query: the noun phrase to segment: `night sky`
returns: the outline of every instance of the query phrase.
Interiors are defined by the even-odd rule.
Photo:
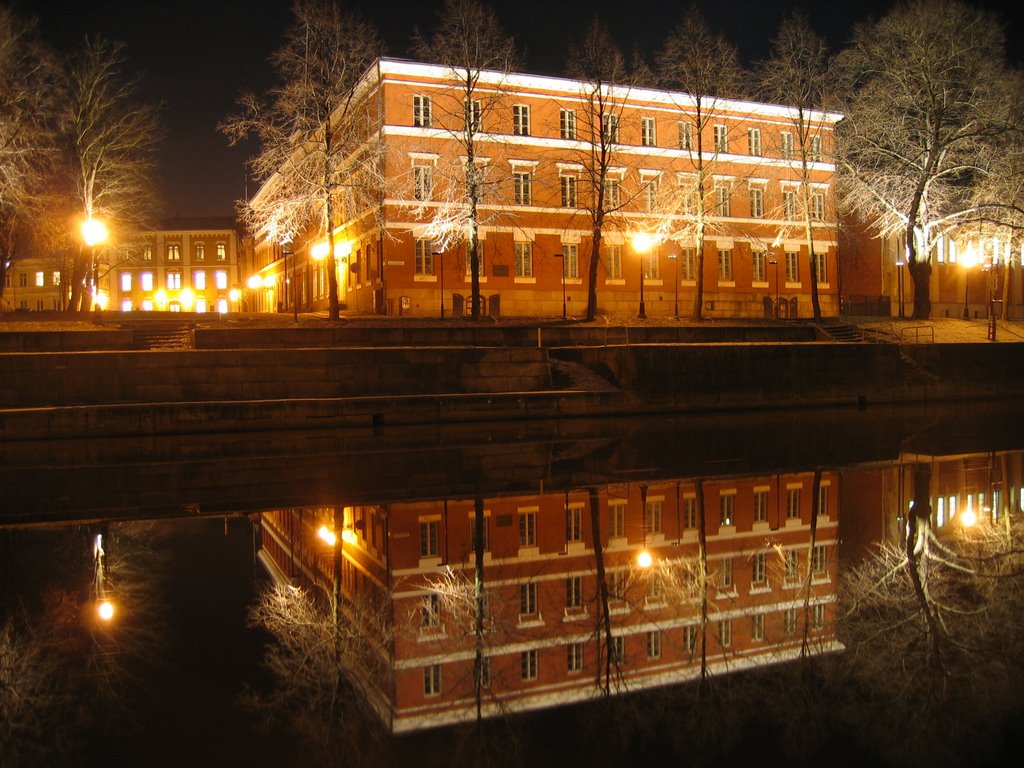
[[[53,2],[30,0],[13,3],[22,13],[37,16],[45,39],[62,52],[77,48],[85,34],[96,34],[126,43],[131,64],[143,74],[146,99],[161,104],[166,136],[161,158],[161,183],[167,216],[232,215],[235,201],[256,190],[246,182],[245,161],[255,146],[230,148],[215,126],[233,110],[238,94],[245,90],[262,91],[270,81],[269,54],[279,45],[281,32],[290,20],[290,0],[262,0],[258,3],[233,0],[177,0],[173,2],[141,2],[137,0],[103,0],[99,2]],[[698,0],[710,23],[738,45],[746,62],[768,56],[768,44],[783,16],[794,7],[805,7],[815,28],[836,48],[843,44],[854,22],[884,13],[892,0],[849,0],[833,3],[810,0]],[[589,15],[579,4],[546,0],[495,0],[494,5],[502,23],[526,51],[526,71],[560,74],[567,43]],[[627,2],[599,1],[588,5],[600,11],[625,51],[635,47],[649,59],[690,1],[634,0]],[[389,56],[404,56],[414,28],[428,29],[442,4],[437,0],[352,0],[342,5],[363,15],[380,29]],[[1010,29],[1015,59],[1020,60],[1020,24]],[[986,6],[999,7],[1000,0],[988,0]]]

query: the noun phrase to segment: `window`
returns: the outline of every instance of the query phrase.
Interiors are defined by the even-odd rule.
[[[819,486],[817,515],[821,516],[828,516],[828,491],[829,487],[826,483]],[[939,501],[941,505],[941,497]]]
[[[563,244],[562,249],[563,273],[563,278],[579,278],[578,244]]]
[[[28,287],[28,277],[27,273],[19,273],[18,278],[19,287]]]
[[[535,680],[538,675],[538,651],[535,649],[521,652],[521,678],[524,680]]]
[[[759,128],[751,128],[747,130],[748,144],[748,153],[752,156],[761,156],[762,152],[761,147],[761,133]]]
[[[622,665],[625,659],[624,646],[624,637],[620,635],[612,638],[612,645],[610,650],[610,654],[612,662],[617,665]]]
[[[767,282],[766,270],[767,262],[767,255],[765,251],[752,251],[752,278],[753,282]]]
[[[431,239],[421,239],[415,240],[415,274],[420,275],[434,275],[434,269],[433,244]]]
[[[519,612],[521,616],[532,616],[537,614],[537,586],[536,582],[528,582],[520,585],[520,610]]]
[[[784,634],[787,636],[795,635],[797,623],[797,612],[795,608],[787,608],[784,613]]]
[[[725,184],[715,185],[716,215],[722,217],[727,217],[731,215],[730,210],[730,188]]]
[[[607,275],[608,279],[618,280],[622,280],[622,269],[621,246],[616,245],[606,246],[607,266]]]
[[[132,289],[132,274],[129,272],[122,272],[120,275],[120,288],[122,292],[130,292]]]
[[[435,629],[441,627],[440,610],[441,610],[440,597],[437,593],[432,593],[421,598],[421,628],[426,629]]]
[[[624,600],[626,595],[627,587],[627,574],[623,571],[614,571],[607,574],[607,587],[610,599],[615,600]]]
[[[825,605],[820,603],[813,606],[812,625],[814,629],[821,629],[825,624]]]
[[[441,664],[436,664],[424,668],[424,696],[436,696],[441,694]]]
[[[54,271],[52,274],[52,280],[51,285],[55,287],[60,286],[61,282],[61,273],[58,271]]]
[[[767,522],[768,500],[768,490],[763,489],[754,491],[754,522]]]
[[[800,518],[800,504],[801,488],[789,488],[787,491],[787,518],[794,519]]]
[[[433,187],[433,166],[428,166],[418,165],[413,167],[413,189],[414,199],[422,201],[431,199]]]
[[[810,199],[810,215],[813,220],[818,221],[824,220],[825,216],[825,197],[823,192],[818,191],[811,194]]]
[[[692,654],[695,650],[696,646],[697,630],[695,626],[690,625],[684,628],[684,647],[687,652]]]
[[[228,273],[223,270],[217,270],[214,274],[216,287],[220,290],[226,290],[228,286]]]
[[[648,501],[646,505],[645,514],[645,528],[647,532],[653,534],[662,532],[663,501]]]
[[[692,281],[696,279],[696,248],[684,248],[681,253],[681,280]]]
[[[644,279],[653,280],[660,279],[660,263],[659,256],[656,249],[642,255],[641,260]]]
[[[718,637],[720,646],[724,648],[730,647],[732,642],[732,619],[724,619],[719,622],[718,630]]]
[[[643,206],[643,210],[648,213],[657,211],[658,189],[658,182],[657,178],[648,178],[642,182]]]
[[[734,585],[734,563],[733,558],[729,557],[722,560],[719,566],[719,589],[726,590],[731,589]]]
[[[799,576],[799,553],[795,550],[789,550],[785,552],[785,580],[796,580]]]
[[[566,508],[565,512],[566,520],[566,541],[582,541],[582,508],[578,506],[571,506]]]
[[[421,95],[413,95],[413,125],[417,127],[423,127],[428,128],[432,126],[431,101],[429,96]]]
[[[720,526],[731,526],[735,525],[734,514],[735,493],[723,493],[720,497]]]
[[[143,249],[143,260],[147,261],[151,261],[153,257],[153,249],[151,245],[146,245]]]
[[[643,117],[641,120],[641,142],[643,146],[655,146],[656,142],[655,125],[655,119],[652,117]]]
[[[35,272],[35,287],[45,287],[45,272],[41,271]]]
[[[789,220],[793,220],[798,217],[797,208],[797,199],[796,192],[791,189],[784,189],[782,193],[783,203],[783,214],[785,219]]]
[[[625,519],[626,507],[625,503],[619,502],[609,503],[609,538],[620,538],[625,536]]]
[[[574,110],[560,109],[560,135],[563,140],[576,140],[576,118]]]
[[[182,276],[180,272],[172,271],[166,274],[167,289],[172,290],[180,290],[182,283]]]
[[[606,178],[604,184],[604,210],[611,210],[617,208],[621,205],[621,180],[617,178]]]
[[[167,246],[167,261],[180,261],[180,245],[176,244],[171,244]]]
[[[812,561],[812,569],[815,574],[821,574],[825,573],[827,566],[826,547],[823,545],[816,545],[813,550]]]
[[[536,512],[521,512],[519,515],[519,546],[526,547],[536,546]]]
[[[752,559],[752,573],[751,580],[753,584],[762,584],[766,582],[767,575],[766,568],[766,555],[762,552],[757,552]]]
[[[692,124],[686,121],[680,121],[678,124],[678,147],[682,150],[692,150]]]
[[[566,609],[581,609],[583,604],[582,593],[582,577],[578,576],[574,576],[566,578]]]
[[[226,254],[227,248],[225,243],[216,243],[216,257],[218,261],[222,261],[226,260]]]
[[[205,245],[202,243],[196,243],[194,246],[194,257],[196,261],[201,261],[205,260]]]
[[[799,254],[796,252],[788,252],[785,254],[786,262],[786,282],[799,282]]]
[[[713,129],[714,137],[714,142],[715,152],[722,153],[728,152],[728,140],[727,127],[723,125],[715,125]]]
[[[484,516],[481,528],[482,548],[485,552],[489,547],[488,539],[488,519]],[[469,542],[471,547],[475,548],[476,544],[477,520],[475,516],[469,519],[470,526],[469,530],[470,536]]]
[[[783,131],[780,133],[781,155],[782,159],[789,160],[793,159],[794,153],[794,146],[792,133],[788,131]]]
[[[751,187],[749,191],[750,207],[750,214],[752,218],[764,218],[764,188],[759,187]]]
[[[604,143],[618,143],[619,139],[619,132],[618,115],[614,114],[605,113],[602,118],[602,138]]]
[[[751,628],[751,639],[754,641],[764,641],[764,613],[756,613],[751,616],[752,625]]]
[[[420,558],[437,557],[439,553],[439,521],[435,520],[429,521],[420,521]]]
[[[143,272],[140,276],[140,286],[143,291],[153,291],[153,273],[149,272]]]
[[[464,104],[465,114],[465,122],[466,130],[472,133],[480,132],[482,128],[482,106],[480,100],[466,100]]]
[[[515,272],[516,277],[533,277],[532,262],[532,243],[517,241],[514,245],[516,261]]]
[[[531,191],[531,176],[529,172],[513,172],[514,194],[514,202],[518,205],[530,205],[532,196]]]
[[[530,135],[530,109],[528,105],[513,105],[513,134],[525,136]]]
[[[647,658],[650,660],[656,660],[661,658],[662,652],[662,633],[657,630],[652,630],[647,632],[647,640],[646,644],[647,650]]]
[[[696,529],[698,524],[697,503],[696,498],[692,496],[684,497],[683,512],[684,527],[688,529]]]
[[[572,643],[567,646],[567,671],[571,673],[578,672],[583,669],[583,665],[584,643]]]
[[[193,273],[193,287],[197,290],[205,290],[206,286],[206,273],[202,270],[198,270]]]
[[[718,252],[718,278],[719,282],[733,282],[733,265],[732,260],[733,254],[731,249],[720,249]]]
[[[819,135],[815,135],[810,138],[809,159],[813,162],[820,162],[822,158],[822,137]]]
[[[577,178],[574,176],[560,176],[561,190],[561,203],[562,207],[573,208],[577,208]]]
[[[828,282],[826,254],[821,253],[817,253],[814,255],[814,259],[816,274],[816,280],[818,284],[825,284]]]

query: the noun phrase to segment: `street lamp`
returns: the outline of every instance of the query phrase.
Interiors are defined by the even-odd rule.
[[[444,263],[443,259],[444,253],[443,251],[439,252],[432,252],[432,256],[438,257],[439,263],[440,296],[440,318],[443,320],[445,316],[444,293],[444,272],[443,267]]]
[[[898,282],[898,298],[899,304],[898,315],[901,319],[905,317],[904,302],[903,273],[904,263],[902,259],[896,262]]]
[[[565,254],[564,249],[554,255],[561,260],[561,277],[562,299],[562,318],[567,320],[566,291],[566,287],[565,283],[566,273]]]
[[[674,262],[674,281],[675,285],[674,290],[674,315],[675,319],[679,319],[679,309],[678,296],[679,286],[678,269],[679,253],[671,253],[666,257]]]
[[[644,288],[645,270],[644,257],[651,249],[655,244],[654,238],[645,233],[639,233],[633,237],[632,242],[634,250],[640,255],[640,298],[638,318],[642,319],[646,319],[646,312],[644,296]]]
[[[969,279],[970,269],[974,267],[977,263],[977,256],[973,247],[973,243],[969,243],[967,248],[961,260],[961,264],[965,271],[965,296],[963,314],[963,319],[968,320],[970,317],[968,302],[969,298]]]
[[[778,318],[779,296],[778,260],[779,259],[769,259],[768,264],[774,266],[775,297],[775,302],[773,308],[773,317]]]
[[[101,221],[90,216],[81,224],[81,235],[85,244],[90,250],[90,272],[92,308],[99,308],[98,297],[99,292],[98,279],[98,265],[96,261],[96,250],[98,246],[106,242],[108,238],[108,231],[106,225]]]

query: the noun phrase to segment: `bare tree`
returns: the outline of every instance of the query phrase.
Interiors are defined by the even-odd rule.
[[[681,113],[680,144],[688,153],[691,167],[686,169],[693,187],[685,180],[677,216],[669,219],[683,222],[685,226],[670,233],[669,238],[685,237],[694,243],[696,251],[694,320],[702,320],[704,282],[703,277],[705,239],[710,228],[718,226],[715,194],[712,177],[721,153],[727,151],[727,134],[715,135],[709,147],[709,134],[717,119],[724,125],[721,109],[725,99],[739,95],[745,77],[736,50],[724,37],[713,32],[696,6],[692,6],[669,37],[660,56],[657,67],[660,80],[666,87],[680,91],[679,106]]]
[[[76,201],[80,214],[86,221],[98,218],[111,223],[115,241],[144,226],[151,215],[155,197],[152,181],[154,153],[161,137],[156,107],[139,102],[137,80],[128,75],[123,45],[92,37],[73,59],[68,72],[68,94],[64,128],[70,148],[70,164],[76,187]],[[72,278],[71,311],[89,308],[82,296],[90,261],[84,247],[75,259]]]
[[[35,23],[21,19],[9,8],[0,6],[0,301],[2,301],[7,266],[25,250],[26,236],[33,228],[32,206],[43,192],[47,171],[54,158],[54,126],[51,116],[60,102],[58,66],[51,52],[38,40]]]
[[[568,66],[568,74],[580,83],[579,113],[565,111],[561,117],[563,137],[579,142],[583,181],[579,207],[589,219],[591,246],[587,277],[587,300],[586,321],[593,321],[597,308],[597,277],[603,239],[607,226],[624,229],[624,222],[619,215],[627,206],[630,199],[623,194],[620,176],[616,174],[614,163],[619,151],[619,126],[624,104],[633,81],[623,56],[604,23],[595,17],[582,38],[572,46]]]
[[[783,21],[773,42],[771,58],[758,66],[757,88],[766,100],[791,107],[789,122],[792,131],[785,134],[794,138],[791,145],[781,145],[779,154],[788,161],[798,180],[800,217],[808,250],[813,315],[816,320],[821,318],[818,270],[814,247],[814,231],[825,217],[824,203],[826,198],[823,192],[815,193],[813,177],[818,163],[822,163],[824,129],[831,124],[823,110],[830,82],[828,49],[825,40],[814,31],[804,13],[796,12]]]
[[[240,99],[241,113],[229,117],[220,127],[233,144],[255,135],[261,147],[249,164],[262,189],[251,201],[244,202],[243,213],[250,233],[284,244],[307,232],[320,233],[333,243],[334,227],[365,210],[378,208],[382,174],[379,141],[373,140],[378,120],[359,85],[370,64],[380,55],[382,45],[374,28],[360,18],[342,11],[334,0],[295,0],[292,7],[293,22],[286,33],[284,42],[271,59],[279,83],[262,97],[245,93]],[[340,309],[336,259],[333,246],[326,252],[330,319],[338,319]]]
[[[432,104],[438,113],[438,126],[454,139],[459,156],[439,165],[439,171],[448,177],[442,188],[446,190],[448,204],[433,212],[433,221],[428,231],[443,250],[465,238],[471,281],[471,318],[478,321],[480,315],[480,244],[481,208],[490,191],[500,182],[493,172],[494,164],[480,159],[479,144],[489,134],[485,127],[491,124],[493,111],[504,101],[506,77],[517,69],[519,60],[514,41],[502,29],[492,9],[475,0],[447,0],[438,27],[430,38],[418,37],[413,46],[419,56],[443,66],[452,85]]]
[[[938,241],[977,213],[974,191],[999,161],[999,138],[1007,132],[1013,100],[1009,86],[1016,81],[1007,68],[1005,38],[996,16],[955,0],[909,0],[876,22],[862,24],[855,30],[851,44],[838,57],[837,99],[846,118],[838,125],[837,142],[841,204],[860,217],[880,236],[904,236],[907,262],[914,285],[914,319],[928,318],[932,309],[929,293],[932,252]]]

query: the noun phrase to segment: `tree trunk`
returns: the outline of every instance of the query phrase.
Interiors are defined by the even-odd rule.
[[[932,269],[930,264],[926,261],[918,261],[914,259],[913,254],[908,262],[908,268],[913,284],[914,294],[912,319],[922,320],[930,318],[931,312],[930,287],[930,280]]]
[[[596,488],[589,488],[589,493],[595,566],[598,589],[598,626],[596,636],[599,649],[603,640],[606,651],[603,658],[604,663],[602,671],[602,657],[598,652],[597,683],[599,688],[605,696],[610,695],[610,684],[613,643],[606,572],[604,567],[600,520],[600,501]],[[602,684],[602,672],[604,680]]]

